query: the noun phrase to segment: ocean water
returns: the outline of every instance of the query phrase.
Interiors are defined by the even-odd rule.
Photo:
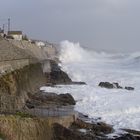
[[[92,50],[87,50],[82,48],[79,43],[73,43],[68,41],[64,41],[60,43],[60,54],[59,58],[61,61],[61,66],[64,71],[67,72],[73,81],[83,81],[87,83],[87,85],[60,85],[54,88],[50,87],[42,87],[41,90],[49,91],[59,93],[57,94],[64,93],[71,93],[77,101],[75,108],[75,110],[82,112],[89,115],[89,116],[94,118],[101,117],[101,120],[113,125],[116,130],[123,128],[128,128],[138,130],[140,130],[140,53],[126,54],[109,54],[104,52],[98,53]],[[131,86],[136,89],[133,91],[129,91],[122,89],[110,89],[100,88],[98,85],[100,81],[106,82],[104,81],[113,82],[118,82],[122,86]]]

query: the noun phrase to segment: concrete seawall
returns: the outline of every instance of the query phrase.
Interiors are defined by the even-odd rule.
[[[26,58],[25,59],[21,59],[15,60],[17,59],[13,60],[8,60],[0,61],[0,74],[4,74],[6,72],[14,71],[14,70],[22,68],[25,66],[30,64],[30,60]]]
[[[50,59],[51,60],[56,60],[56,51],[55,47],[49,46],[44,47],[40,47],[35,44],[32,44],[32,43],[28,41],[24,41],[8,40],[0,38],[0,74],[2,74],[22,68],[25,66],[36,63],[42,63],[42,66],[43,72],[47,72],[47,73],[51,71]]]
[[[26,51],[27,54],[31,54],[30,55],[35,57],[39,59],[40,61],[43,60],[49,59],[54,60],[56,57],[56,51],[55,47],[54,47],[51,45],[46,45],[45,47],[41,47],[40,45],[40,47],[35,44],[32,43],[28,41],[23,41],[9,40],[9,42],[18,47]]]

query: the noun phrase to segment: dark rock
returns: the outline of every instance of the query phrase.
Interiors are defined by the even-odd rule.
[[[79,121],[77,125],[77,122],[76,125],[75,124],[74,127],[72,123],[72,127],[68,128],[66,128],[57,123],[53,125],[53,139],[51,140],[140,140],[140,136],[135,134],[136,135],[133,135],[129,133],[120,135],[121,136],[117,136],[112,138],[108,138],[105,134],[111,133],[114,132],[109,130],[105,131],[106,129],[106,127],[107,125],[103,123],[96,124],[103,128],[96,130],[94,126],[93,128],[91,124],[86,124],[88,123],[83,122],[79,124]],[[83,132],[77,131],[81,129],[84,129],[88,131],[85,132]]]
[[[110,89],[113,89],[114,87],[114,85],[108,82],[100,82],[98,86]]]
[[[111,89],[115,88],[118,89],[122,89],[124,88],[120,86],[119,83],[114,83],[104,82],[100,82],[98,86],[105,88]],[[134,90],[134,88],[132,87],[126,87],[123,89],[130,90]]]
[[[103,122],[100,122],[96,124],[93,124],[92,130],[96,132],[98,134],[102,132],[102,133],[107,134],[112,133],[114,131],[112,127],[112,126],[109,125]]]
[[[67,73],[61,70],[61,68],[57,63],[57,62],[51,60],[50,62],[51,66],[51,71],[52,72],[48,73],[45,74],[47,79],[47,84],[45,85],[49,86],[53,86],[57,84],[71,84],[80,85],[84,85],[87,83],[83,82],[80,82],[82,81],[78,82],[72,81],[69,77]]]
[[[100,81],[99,86],[102,87],[110,89],[117,88],[118,89],[122,89],[122,87],[118,84],[120,83],[113,83],[105,82],[101,82]]]
[[[27,99],[26,104],[27,108],[31,109],[35,108],[35,104],[28,100]]]
[[[77,131],[73,131],[70,129],[64,127],[59,124],[54,124],[53,127],[53,133],[54,131],[53,139],[51,140],[96,140],[95,136],[91,135],[86,134],[88,135],[86,135],[81,133]]]
[[[29,98],[26,102],[26,105],[29,109],[34,108],[38,106],[48,106],[53,105],[57,106],[55,105],[60,106],[75,105],[76,103],[74,99],[69,93],[65,94],[62,94],[58,95],[55,93],[46,93],[38,92],[40,93],[36,93],[35,95],[29,95],[28,94]]]
[[[66,94],[62,94],[58,95],[59,97],[60,102],[64,103],[65,104],[71,105],[75,105],[76,103],[73,97],[68,93]]]
[[[140,140],[140,137],[131,135],[132,134],[125,134],[117,138],[113,139],[107,139],[110,140]]]
[[[134,88],[132,87],[125,87],[126,90],[134,90]]]
[[[72,83],[72,81],[69,77],[65,72],[61,70],[60,66],[54,61],[50,61],[51,67],[51,71],[52,72],[48,73],[45,74],[47,79],[47,83],[52,83],[53,85],[58,84],[65,84]]]
[[[48,83],[44,86],[53,87],[55,86],[51,83]]]
[[[60,70],[61,71],[52,71],[50,74],[51,79],[51,83],[56,84],[63,84],[72,83],[71,79],[70,79],[66,73]]]
[[[124,87],[122,87],[117,83],[113,83],[113,87],[115,88],[122,89]]]
[[[72,84],[79,85],[86,85],[86,83],[84,82],[72,82]]]
[[[79,119],[77,119],[72,125],[72,127],[79,129],[84,129],[91,130],[94,134],[99,135],[102,133],[104,134],[108,134],[113,132],[114,131],[112,127],[112,126],[109,125],[103,122],[95,123],[88,123]]]
[[[121,129],[129,133],[130,134],[140,136],[140,131],[133,130],[129,129]]]

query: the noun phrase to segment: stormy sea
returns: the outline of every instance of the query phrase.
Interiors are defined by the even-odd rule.
[[[65,93],[70,93],[74,97],[77,103],[74,109],[85,114],[92,118],[96,118],[100,117],[102,121],[104,121],[109,124],[113,125],[113,126],[117,131],[121,128],[126,128],[131,129],[140,130],[140,70],[140,53],[136,52],[137,53],[125,53],[127,54],[121,53],[114,54],[103,52],[96,52],[93,50],[89,50],[81,47],[79,43],[73,43],[68,41],[64,41],[60,43],[60,49],[59,58],[61,62],[60,65],[62,69],[66,72],[73,81],[79,81],[86,82],[86,85],[61,85],[54,87],[42,87],[41,89],[48,92]],[[105,82],[105,81],[113,83],[114,82],[119,83],[122,87],[129,86],[134,87],[136,90],[115,89],[117,88],[111,89],[102,88],[98,86],[100,82]]]

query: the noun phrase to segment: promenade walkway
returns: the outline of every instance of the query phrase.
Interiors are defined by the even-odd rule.
[[[77,113],[74,109],[74,106],[73,105],[63,106],[57,106],[53,104],[54,105],[44,106],[35,106],[34,108],[28,109],[27,108],[26,106],[25,108],[25,103],[20,101],[18,96],[6,95],[1,95],[0,98],[0,114],[6,114],[10,115],[9,114],[13,115],[17,113],[15,112],[21,112],[29,114],[33,116],[42,117],[55,117],[64,116],[75,115]],[[23,108],[24,109],[18,109],[17,107],[19,106]]]
[[[61,116],[59,117],[64,116],[76,115],[78,113],[74,110],[74,106],[62,106],[60,107],[53,107],[45,108],[47,107],[34,108],[27,111],[27,113],[28,113],[34,116],[43,117],[57,117]]]

